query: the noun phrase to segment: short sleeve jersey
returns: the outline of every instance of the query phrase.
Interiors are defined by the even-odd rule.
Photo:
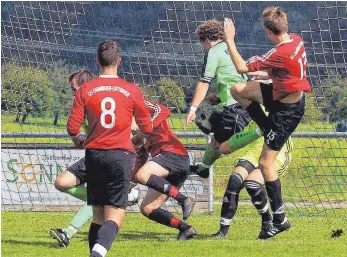
[[[291,39],[287,41],[282,42],[262,56],[253,56],[247,60],[247,66],[250,71],[266,70],[273,81],[273,99],[278,100],[293,92],[302,91],[311,92],[311,88],[306,76],[307,62],[305,49],[301,37],[296,34],[292,33],[290,35]]]
[[[103,77],[101,76],[82,85],[75,96],[73,107],[67,123],[67,130],[70,136],[74,136],[80,134],[80,128],[83,123],[86,115],[88,122],[88,127],[87,138],[84,143],[84,147],[90,149],[121,149],[133,151],[133,145],[130,139],[132,118],[134,116],[137,124],[141,132],[146,133],[151,133],[153,129],[149,111],[145,104],[142,93],[139,88],[135,85],[117,77]]]
[[[153,125],[153,132],[147,137],[147,141],[145,145],[146,149],[150,152],[153,157],[161,152],[159,151],[164,151],[171,152],[177,154],[184,155],[188,155],[188,153],[184,146],[179,140],[177,136],[172,132],[166,119],[170,117],[171,113],[169,109],[165,106],[161,104],[157,103],[153,101],[147,101],[146,99],[145,103],[151,114]]]
[[[230,89],[233,85],[239,82],[246,82],[245,78],[240,74],[237,71],[232,61],[228,52],[227,45],[225,42],[221,42],[216,45],[212,47],[205,53],[203,66],[202,71],[201,82],[211,83],[213,78],[216,78],[217,92],[224,106],[229,106],[238,102],[231,96]]]

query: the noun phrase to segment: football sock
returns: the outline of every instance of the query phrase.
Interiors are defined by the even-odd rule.
[[[219,150],[214,149],[211,145],[208,145],[205,152],[203,157],[203,161],[201,165],[200,163],[199,166],[198,170],[200,171],[205,169],[209,169],[212,164],[223,155],[222,154]]]
[[[246,108],[246,110],[249,114],[249,115],[252,119],[258,125],[261,130],[265,133],[268,131],[267,128],[267,117],[261,106],[259,102],[253,101],[252,101],[250,105]]]
[[[281,184],[279,179],[278,179],[274,181],[266,181],[265,183],[266,189],[270,203],[271,208],[273,213],[273,223],[276,224],[282,224],[285,220],[284,208],[281,191]]]
[[[237,209],[239,197],[239,194],[242,188],[242,184],[243,180],[241,175],[237,173],[233,173],[230,177],[228,183],[227,188],[224,195],[223,200],[221,212],[220,223],[220,231],[225,235],[226,235],[228,231],[232,221]]]
[[[92,249],[90,257],[100,257],[100,256],[104,257],[109,250],[111,246],[117,235],[119,229],[117,224],[113,221],[112,220],[108,220],[102,225],[97,234],[97,237],[96,242]]]
[[[92,206],[88,206],[86,202],[78,211],[73,218],[68,228],[64,229],[66,231],[67,235],[67,236],[70,240],[74,234],[78,232],[81,228],[93,215]]]
[[[232,152],[234,152],[240,149],[254,141],[258,139],[262,134],[261,130],[258,128],[259,129],[255,129],[245,132],[241,132],[234,135],[228,140],[228,145]]]
[[[97,238],[97,234],[102,225],[95,223],[91,223],[88,235],[89,247],[91,253],[93,247],[95,244]]]
[[[64,190],[63,192],[64,192],[71,195],[72,196],[83,201],[86,201],[87,199],[87,190],[85,186],[84,185],[80,185],[69,189]]]
[[[148,180],[146,184],[147,187],[154,189],[159,192],[164,194],[168,195],[176,200],[180,203],[183,203],[186,198],[187,200],[187,197],[181,193],[180,193],[178,188],[170,184],[168,181],[161,177],[155,175],[151,175]]]
[[[259,182],[251,180],[247,180],[244,184],[247,191],[255,208],[256,208],[258,212],[261,216],[262,218],[262,222],[270,222],[272,221],[272,217],[271,213],[269,209],[269,206],[267,202],[267,196],[265,191],[263,187]]]
[[[181,231],[189,229],[191,226],[183,221],[177,217],[176,218],[173,214],[166,210],[158,208],[158,209],[153,210],[148,216],[148,218],[156,222],[166,226],[176,228]]]

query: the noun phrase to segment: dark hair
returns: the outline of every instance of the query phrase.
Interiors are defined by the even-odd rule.
[[[69,83],[71,83],[74,79],[77,84],[79,88],[82,84],[83,84],[94,79],[93,75],[87,70],[86,69],[82,69],[82,70],[75,71],[70,74],[69,77]]]
[[[120,57],[120,48],[117,42],[113,40],[106,40],[99,44],[98,51],[98,59],[101,66],[108,66],[112,65],[116,63]]]
[[[283,11],[281,7],[269,7],[264,10],[262,15],[262,19],[261,19],[265,27],[270,30],[273,34],[278,35],[288,32],[288,22],[286,13]]]
[[[198,27],[195,32],[201,42],[205,42],[206,40],[215,41],[220,40],[224,40],[224,27],[223,23],[214,19],[206,21],[205,22],[198,26]]]

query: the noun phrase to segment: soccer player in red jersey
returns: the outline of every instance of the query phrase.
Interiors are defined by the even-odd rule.
[[[137,150],[137,161],[133,172],[133,176],[137,182],[147,186],[149,189],[140,207],[142,214],[155,222],[171,227],[179,229],[178,240],[186,240],[192,238],[197,234],[194,228],[181,220],[168,211],[161,208],[171,195],[182,206],[183,214],[183,220],[187,220],[194,206],[194,199],[186,196],[179,192],[179,188],[183,185],[188,176],[190,162],[187,150],[177,137],[171,130],[166,120],[171,114],[169,109],[165,105],[150,101],[145,101],[146,105],[150,111],[153,123],[153,131],[146,139],[141,151]],[[152,158],[146,163],[150,152]]]
[[[97,60],[101,70],[101,75],[97,78],[84,84],[76,93],[72,110],[67,123],[67,131],[76,146],[86,148],[87,190],[87,204],[93,206],[93,220],[89,232],[90,256],[96,257],[105,256],[115,238],[122,223],[126,208],[129,185],[130,175],[134,162],[133,145],[130,138],[132,119],[133,115],[139,127],[138,140],[142,140],[153,130],[149,112],[144,102],[143,96],[139,88],[134,84],[125,81],[117,76],[118,67],[120,63],[120,48],[114,40],[106,40],[99,45]],[[80,129],[86,114],[88,122],[88,131],[86,140],[80,136]]]
[[[256,81],[236,84],[230,91],[233,96],[248,112],[253,120],[257,123],[259,127],[264,133],[264,145],[259,161],[259,166],[264,177],[267,192],[273,214],[273,223],[263,227],[259,235],[260,239],[270,238],[277,234],[290,228],[290,224],[285,216],[281,190],[281,185],[274,165],[277,155],[289,137],[297,127],[304,114],[305,98],[305,92],[311,92],[310,84],[306,78],[306,70],[307,66],[306,54],[302,39],[297,35],[293,33],[288,33],[288,23],[286,13],[279,7],[270,7],[263,10],[262,19],[266,33],[269,38],[276,46],[262,56],[255,56],[245,61],[238,52],[235,42],[235,28],[233,22],[229,19],[225,19],[224,27],[225,33],[225,39],[228,45],[229,53],[239,73],[245,73],[259,71],[267,71],[268,77],[274,81],[270,84],[266,84]],[[262,103],[269,112],[269,116],[266,116],[260,105]]]

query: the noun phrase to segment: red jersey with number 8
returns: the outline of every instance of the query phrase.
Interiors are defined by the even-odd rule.
[[[253,56],[247,60],[247,64],[249,71],[267,70],[267,71],[273,82],[273,100],[279,100],[284,97],[289,93],[301,91],[311,92],[311,87],[309,82],[306,77],[307,63],[305,48],[301,37],[294,33],[290,33],[291,40],[282,42],[262,56]]]
[[[86,114],[88,121],[88,129],[87,138],[84,143],[84,147],[90,149],[123,149],[129,151],[133,151],[133,145],[130,139],[132,118],[134,116],[137,124],[141,132],[146,133],[151,133],[153,129],[149,111],[145,104],[143,96],[139,88],[134,84],[128,82],[115,76],[111,77],[101,76],[82,85],[75,96],[73,107],[67,123],[67,130],[69,135],[74,136],[80,134],[80,128],[84,120]]]

